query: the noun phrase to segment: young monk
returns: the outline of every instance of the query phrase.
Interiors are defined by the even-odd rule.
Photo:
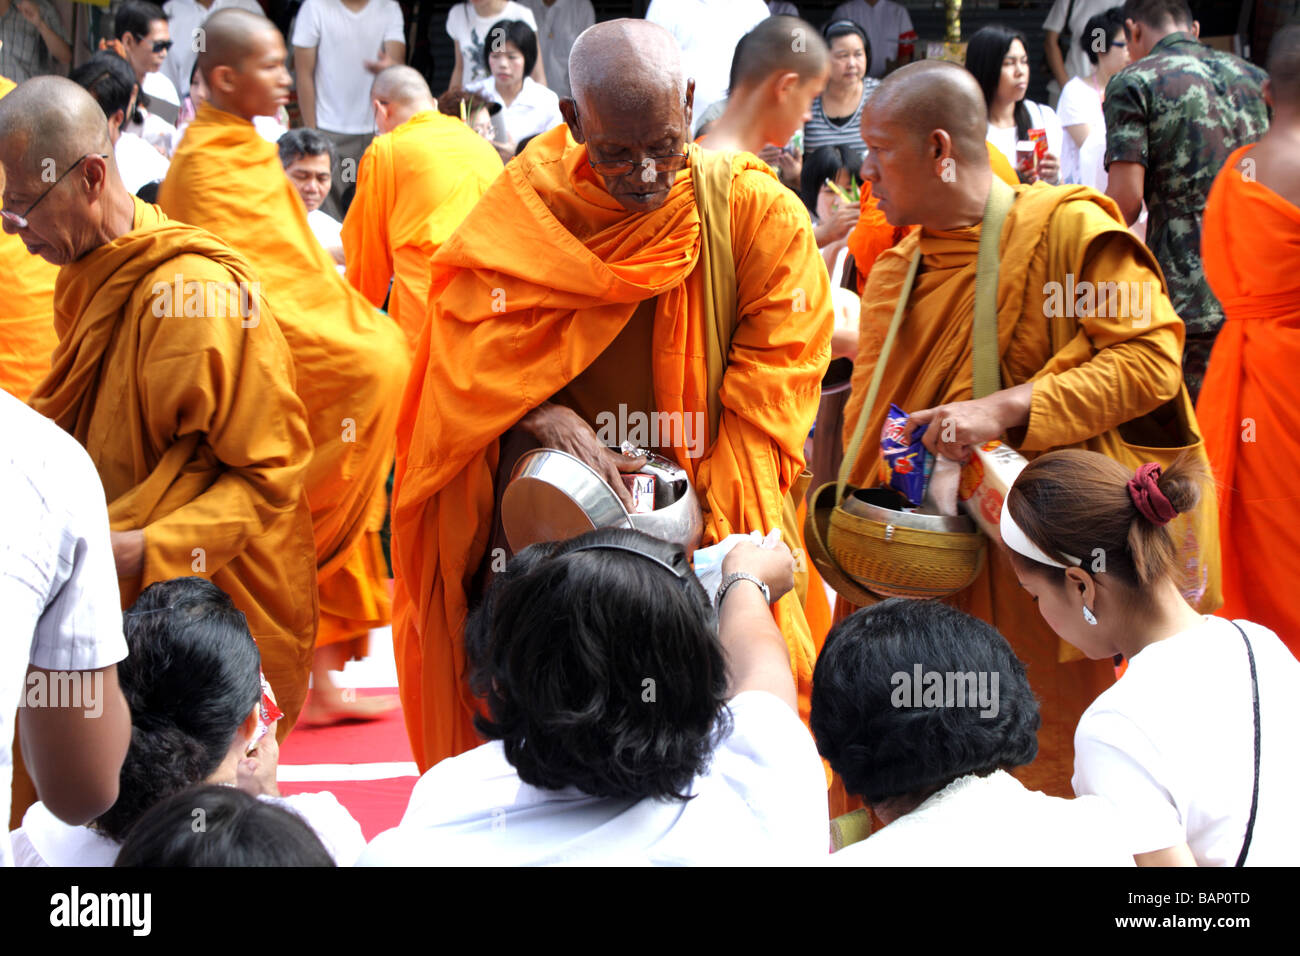
[[[1294,371],[1300,364],[1300,163],[1295,152],[1300,143],[1300,26],[1288,26],[1271,40],[1264,95],[1274,114],[1269,130],[1258,143],[1233,152],[1210,190],[1204,217],[1202,248],[1206,278],[1225,310],[1225,324],[1218,334],[1197,407],[1211,464],[1223,496],[1219,520],[1224,561],[1224,616],[1252,619],[1275,631],[1300,658],[1300,614],[1287,583],[1300,580],[1300,551],[1295,546],[1294,529],[1300,521],[1300,498],[1294,484],[1300,464],[1300,425]]]
[[[213,235],[167,218],[127,192],[115,165],[105,114],[84,89],[61,77],[34,78],[0,101],[0,158],[6,177],[4,228],[60,270],[53,317],[59,338],[50,373],[36,389],[30,403],[81,442],[95,465],[107,495],[113,549],[122,600],[128,605],[154,581],[196,574],[209,578],[235,600],[259,645],[267,674],[286,713],[296,713],[304,699],[317,614],[310,514],[301,483],[312,451],[303,404],[295,393],[291,353],[249,263]],[[57,177],[51,184],[46,160],[52,160]]]
[[[379,534],[386,509],[385,483],[392,461],[396,416],[410,361],[399,328],[349,287],[311,231],[302,203],[282,170],[276,147],[258,135],[251,118],[274,113],[287,97],[289,86],[283,39],[269,19],[241,10],[224,8],[205,21],[206,47],[198,62],[211,94],[188,129],[160,193],[160,203],[167,212],[218,235],[258,264],[264,290],[282,323],[296,365],[298,390],[306,409],[315,451],[304,480],[313,517],[321,610],[319,646],[346,646],[337,656],[357,653],[368,632],[390,622],[391,607]],[[349,700],[320,683],[315,690],[329,698],[313,717],[369,716],[393,703],[385,698]]]
[[[463,626],[477,574],[492,565],[495,499],[506,431],[579,456],[626,496],[619,472],[643,465],[608,449],[594,428],[602,413],[653,414],[672,424],[655,444],[688,472],[705,511],[705,545],[732,533],[781,528],[787,545],[798,535],[792,491],[804,470],[804,447],[829,359],[832,324],[828,280],[802,203],[754,157],[701,150],[688,142],[693,86],[682,75],[680,52],[667,30],[639,19],[596,24],[581,35],[571,54],[574,99],[561,102],[568,126],[539,135],[505,170],[434,258],[430,314],[404,401],[393,524],[397,615],[395,638],[404,709],[416,759],[422,768],[477,745],[473,701],[464,685]],[[788,643],[805,716],[816,648],[798,595],[778,600],[774,614]],[[726,253],[733,256],[735,279],[715,282],[708,264]],[[728,348],[719,348],[722,329],[730,331]]]
[[[39,257],[28,252],[20,238],[6,232],[0,235],[0,288],[5,292],[0,298],[0,388],[25,401],[35,386],[49,371],[51,355],[58,341],[53,322],[53,298],[58,269]],[[0,75],[0,99],[16,87],[12,81]],[[0,177],[0,193],[5,188]]]
[[[390,315],[399,323],[413,351],[426,317],[430,259],[503,169],[501,159],[491,144],[458,119],[442,115],[421,73],[407,66],[392,66],[379,73],[372,86],[371,95],[379,136],[368,146],[359,166],[355,195],[344,222],[342,235],[348,282],[377,307],[388,298]]]
[[[864,413],[869,416],[866,435],[879,435],[890,402],[910,413],[913,425],[931,423],[923,439],[929,450],[960,462],[981,442],[1003,437],[1029,457],[1053,448],[1078,447],[1114,456],[1123,450],[1120,426],[1157,411],[1193,417],[1179,371],[1183,326],[1171,307],[1158,269],[1146,248],[1125,228],[1113,203],[1088,188],[1010,187],[995,178],[989,166],[981,89],[965,69],[946,62],[927,61],[902,67],[882,82],[861,122],[869,152],[863,169],[890,224],[921,226],[876,261],[863,298],[862,335],[845,422],[846,443]],[[1004,552],[991,548],[976,582],[951,599],[957,607],[990,622],[1009,639],[1042,703],[1039,758],[1017,774],[1025,785],[1058,796],[1070,795],[1073,731],[1084,708],[1114,677],[1110,661],[1073,661],[1022,590]],[[1014,190],[1013,203],[1001,232],[997,300],[1000,389],[973,400],[972,337],[976,257],[985,207],[992,190]],[[1047,296],[1068,282],[1136,284],[1140,295],[1125,310],[1064,308]],[[1218,605],[1218,536],[1209,520],[1196,527],[1208,533],[1184,556],[1203,573],[1202,611]],[[906,312],[873,409],[862,407],[897,301],[907,294]],[[850,481],[860,486],[878,472],[879,456],[860,455]],[[910,294],[903,291],[910,264],[919,255],[919,270]]]

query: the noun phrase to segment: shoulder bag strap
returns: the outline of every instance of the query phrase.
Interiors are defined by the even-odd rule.
[[[998,325],[997,300],[1001,230],[1015,199],[1015,190],[994,175],[988,197],[978,246],[972,336],[973,397],[979,399],[999,390],[1002,386],[998,350]]]
[[[705,151],[691,144],[691,171],[701,231],[700,265],[704,281],[704,292],[712,307],[711,314],[715,321],[704,337],[708,389],[709,443],[717,440],[722,408],[720,392],[728,361],[731,342],[737,323],[737,286],[734,257],[731,244],[729,196],[734,152],[718,153]]]

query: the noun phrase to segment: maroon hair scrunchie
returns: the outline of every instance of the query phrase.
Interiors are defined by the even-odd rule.
[[[1157,482],[1162,473],[1159,463],[1146,463],[1139,467],[1134,477],[1128,480],[1127,487],[1131,498],[1138,511],[1149,521],[1158,526],[1163,526],[1175,517],[1179,513],[1158,486]]]

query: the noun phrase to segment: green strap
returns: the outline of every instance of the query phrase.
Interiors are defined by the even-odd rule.
[[[979,399],[1000,390],[1001,380],[998,347],[998,328],[997,299],[1000,237],[1004,221],[1015,199],[1015,190],[994,175],[986,205],[977,254],[977,270],[975,283],[972,343],[973,398]]]

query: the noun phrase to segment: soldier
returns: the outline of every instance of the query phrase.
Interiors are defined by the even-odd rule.
[[[1214,340],[1224,320],[1223,310],[1205,280],[1200,251],[1202,214],[1212,181],[1233,151],[1262,137],[1269,125],[1261,87],[1267,74],[1241,58],[1203,46],[1196,38],[1198,31],[1186,0],[1126,0],[1122,8],[1132,63],[1110,80],[1105,93],[1107,194],[1118,203],[1129,225],[1137,220],[1145,198],[1149,212],[1147,242],[1167,278],[1172,303],[1188,329],[1183,356],[1184,378],[1193,401],[1198,393]]]

